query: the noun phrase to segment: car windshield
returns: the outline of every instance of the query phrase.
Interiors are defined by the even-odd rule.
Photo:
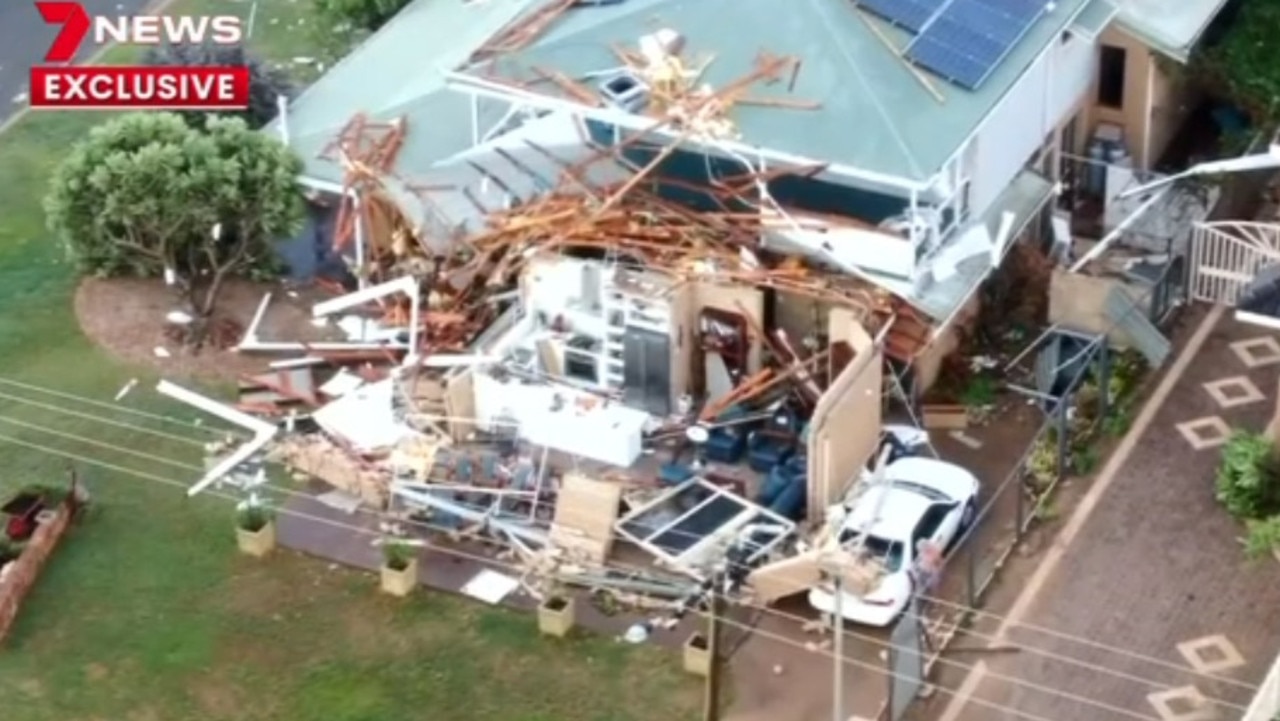
[[[841,545],[848,549],[853,548],[860,539],[867,555],[882,562],[886,571],[892,573],[901,570],[904,559],[904,544],[897,541],[892,541],[873,535],[865,535],[851,531],[846,531],[841,538]]]

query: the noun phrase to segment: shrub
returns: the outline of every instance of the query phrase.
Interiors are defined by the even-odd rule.
[[[1221,460],[1216,479],[1216,499],[1237,519],[1263,519],[1280,513],[1280,467],[1274,445],[1266,435],[1237,430],[1223,447]]]
[[[384,562],[387,568],[397,571],[404,571],[416,558],[416,547],[403,541],[389,539],[382,544]]]
[[[1243,541],[1247,555],[1252,558],[1257,558],[1269,554],[1275,549],[1280,548],[1280,515],[1261,520],[1252,519],[1246,521],[1246,536]]]
[[[362,31],[371,32],[378,30],[408,4],[411,0],[315,0],[315,11],[323,18],[331,22],[344,23]]]
[[[274,515],[270,508],[256,504],[242,506],[237,512],[237,520],[239,527],[247,531],[256,533],[264,528],[274,519]]]

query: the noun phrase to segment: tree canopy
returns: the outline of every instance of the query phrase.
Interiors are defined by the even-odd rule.
[[[234,275],[251,274],[276,267],[272,241],[297,231],[303,219],[304,205],[296,179],[302,164],[290,150],[270,135],[253,131],[239,118],[210,118],[203,132],[189,127],[178,115],[167,113],[138,113],[121,116],[97,127],[68,154],[55,173],[45,202],[49,227],[83,271],[105,276],[176,274],[184,296],[197,316],[210,316],[225,279]]]
[[[385,24],[412,0],[315,0],[315,9],[320,16],[332,23],[349,25],[351,29],[370,32],[375,31]]]
[[[1280,4],[1272,0],[1244,0],[1235,16],[1227,18],[1221,35],[1210,42],[1195,57],[1195,66],[1208,81],[1207,87],[1220,89],[1259,125],[1274,125],[1280,118],[1280,65],[1275,56],[1275,37],[1280,31]]]
[[[147,65],[167,67],[247,66],[250,76],[248,109],[238,113],[225,112],[217,115],[241,117],[252,129],[263,127],[277,115],[279,96],[290,97],[293,91],[293,86],[288,75],[284,70],[273,67],[250,54],[242,46],[228,46],[206,43],[202,44],[171,44],[148,49],[144,59]],[[192,127],[203,128],[206,121],[213,113],[193,111],[181,114]]]

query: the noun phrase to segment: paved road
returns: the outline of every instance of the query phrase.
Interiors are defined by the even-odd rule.
[[[15,97],[27,90],[29,69],[31,65],[40,62],[57,33],[58,28],[44,23],[31,0],[3,0],[0,4],[0,123],[6,120],[26,104],[12,101]],[[81,0],[89,14],[105,14],[138,13],[151,4],[151,0]],[[87,42],[81,51],[81,59],[92,54],[97,49]]]
[[[1248,562],[1237,540],[1242,531],[1214,501],[1212,484],[1219,453],[1216,448],[1195,450],[1176,426],[1196,419],[1221,418],[1225,427],[1261,429],[1270,417],[1280,359],[1280,335],[1236,323],[1227,316],[1219,323],[1156,414],[1121,471],[1069,547],[1027,615],[1026,625],[1013,628],[1009,642],[1033,651],[985,659],[991,670],[956,721],[1027,719],[1122,721],[1171,718],[1181,709],[1184,721],[1238,718],[1273,660],[1280,637],[1280,566],[1270,559]],[[1244,342],[1258,348],[1254,360],[1266,359],[1251,368],[1231,345]],[[1207,384],[1223,381],[1230,401],[1225,407],[1213,398]],[[1203,647],[1198,659],[1188,657],[1178,644]],[[1049,635],[1033,627],[1053,629],[1058,635]],[[1094,643],[1071,641],[1062,633]]]

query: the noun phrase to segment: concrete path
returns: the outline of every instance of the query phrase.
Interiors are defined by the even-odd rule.
[[[1004,619],[985,619],[978,632],[1002,637],[1024,651],[981,662],[937,717],[941,721],[991,721],[995,719],[1214,721],[1237,718],[1271,663],[1280,640],[1280,566],[1273,560],[1247,561],[1237,540],[1243,531],[1216,503],[1212,487],[1219,449],[1231,427],[1261,430],[1270,416],[1280,361],[1280,335],[1214,315],[1206,323],[1168,374],[1109,468],[1105,469]]]

